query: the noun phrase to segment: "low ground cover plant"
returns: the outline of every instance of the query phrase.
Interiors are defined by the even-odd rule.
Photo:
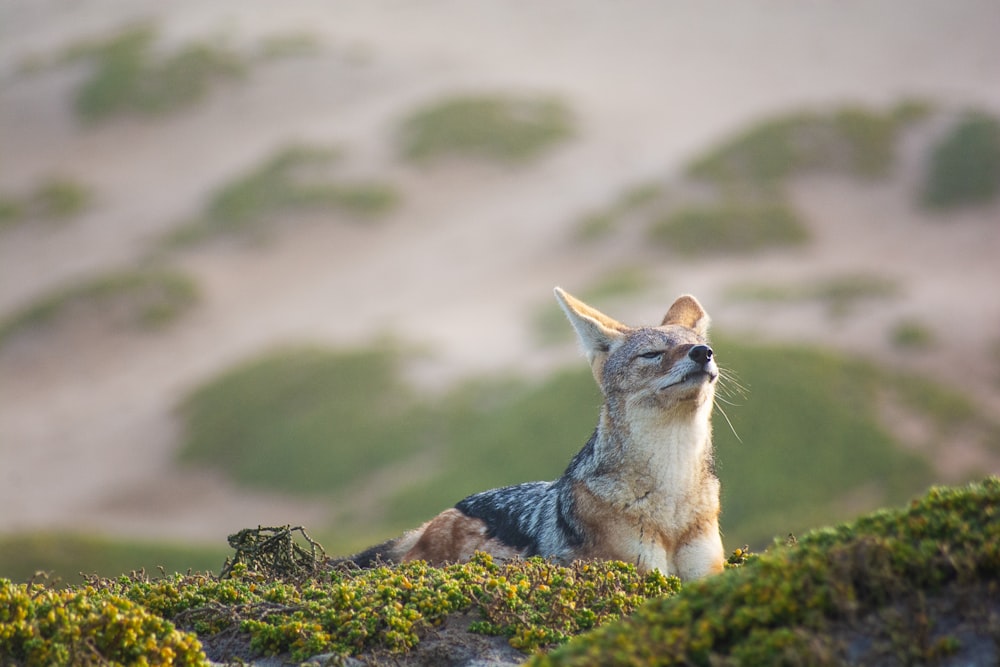
[[[1000,631],[995,600],[1000,591],[1000,479],[992,478],[965,487],[935,488],[900,509],[878,511],[851,522],[777,542],[767,553],[756,555],[735,549],[723,574],[684,585],[657,572],[641,575],[630,565],[614,562],[579,562],[564,566],[538,559],[498,563],[482,553],[466,564],[435,568],[419,562],[360,571],[307,567],[298,573],[282,570],[280,576],[252,559],[235,562],[224,577],[188,573],[151,577],[142,571],[111,579],[92,577],[84,585],[58,590],[39,583],[16,584],[0,578],[0,653],[12,664],[202,664],[278,655],[291,661],[332,654],[392,658],[414,649],[448,618],[467,619],[469,634],[501,635],[515,648],[535,655],[532,665],[716,665],[885,663],[945,664],[949,660],[970,664],[995,664]]]

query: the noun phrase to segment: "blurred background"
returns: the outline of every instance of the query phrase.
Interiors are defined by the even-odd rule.
[[[461,0],[212,0],[0,0],[0,577],[24,579],[41,569],[72,583],[81,571],[114,574],[138,567],[219,570],[231,532],[260,525],[302,525],[333,554],[348,552],[412,527],[475,490],[558,476],[595,426],[600,397],[550,290],[557,284],[629,324],[656,324],[678,293],[695,293],[714,318],[713,343],[724,374],[715,424],[726,548],[753,547],[906,500],[933,484],[960,484],[1000,470],[1000,6],[992,0],[618,2]]]

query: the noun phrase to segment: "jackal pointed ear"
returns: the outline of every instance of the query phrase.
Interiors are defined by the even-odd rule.
[[[670,325],[679,325],[693,330],[699,335],[703,337],[707,334],[710,323],[710,319],[707,313],[695,297],[688,295],[679,296],[670,308],[662,321],[661,326]]]
[[[611,349],[622,340],[629,327],[607,316],[564,291],[557,286],[554,291],[556,297],[575,330],[591,365],[595,378],[600,384],[601,378],[601,371]]]

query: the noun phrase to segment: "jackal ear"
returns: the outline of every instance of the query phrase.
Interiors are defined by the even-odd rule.
[[[557,287],[554,290],[556,298],[573,326],[588,358],[594,370],[595,376],[599,375],[597,367],[603,363],[611,349],[622,340],[629,327],[607,316]]]
[[[664,317],[661,326],[670,325],[679,325],[694,330],[698,335],[703,337],[707,334],[710,323],[710,319],[707,313],[695,297],[688,295],[683,295],[677,298]]]

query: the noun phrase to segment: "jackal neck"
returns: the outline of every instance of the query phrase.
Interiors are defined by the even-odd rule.
[[[606,474],[610,473],[647,490],[662,488],[681,490],[699,484],[712,469],[711,402],[695,409],[675,410],[665,413],[649,410],[619,411],[604,405],[596,434],[597,448],[601,453]]]

